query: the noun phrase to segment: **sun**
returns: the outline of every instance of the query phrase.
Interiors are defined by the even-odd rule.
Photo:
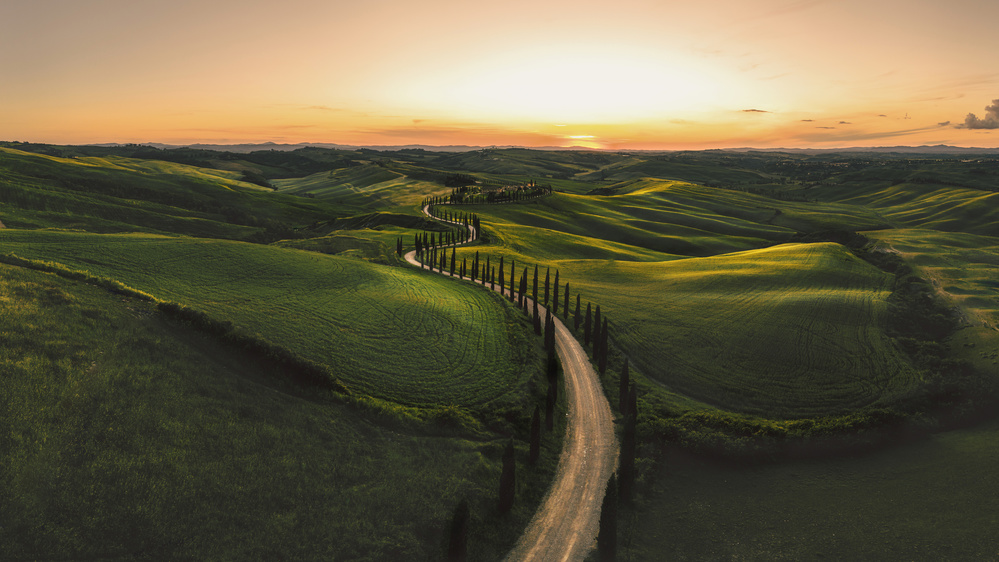
[[[454,118],[486,120],[522,121],[540,123],[615,123],[713,110],[725,103],[727,94],[735,88],[728,76],[693,58],[618,47],[597,47],[585,45],[567,45],[543,49],[526,48],[482,59],[470,66],[462,65],[395,93],[421,106],[447,111]]]

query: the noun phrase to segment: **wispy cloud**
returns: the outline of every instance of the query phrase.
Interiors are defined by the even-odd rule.
[[[802,119],[801,122],[814,122],[814,120],[812,119]]]
[[[818,126],[814,128],[821,129],[828,129],[826,130],[836,129],[836,127],[832,126]]]
[[[742,112],[747,113],[773,113],[771,112],[766,110],[756,109],[743,109]]]
[[[853,123],[845,121],[844,121],[840,121],[839,124],[844,125],[849,125]]]
[[[999,99],[994,99],[991,105],[985,107],[985,113],[983,118],[979,118],[973,113],[969,113],[962,124],[957,125],[957,128],[976,129],[999,129]]]

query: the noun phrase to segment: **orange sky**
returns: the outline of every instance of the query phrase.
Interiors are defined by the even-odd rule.
[[[702,0],[698,2],[542,0],[489,3],[467,0],[398,1],[264,0],[36,0],[0,3],[0,139],[60,143],[123,142],[323,142],[378,145],[429,144],[560,146],[578,145],[605,148],[831,147],[942,144],[999,148],[999,32],[999,2],[975,0]]]

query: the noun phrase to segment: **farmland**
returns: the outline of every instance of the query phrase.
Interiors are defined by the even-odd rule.
[[[51,261],[101,277],[109,277],[162,300],[184,304],[221,320],[233,322],[238,329],[295,350],[314,361],[328,365],[348,387],[368,395],[408,405],[452,404],[462,406],[483,404],[525,384],[536,357],[523,351],[532,349],[521,324],[489,294],[415,271],[374,266],[358,260],[228,241],[136,235],[103,235],[55,232],[2,231],[0,241],[6,250],[24,258]],[[399,341],[400,332],[409,335]]]
[[[490,514],[502,445],[481,438],[453,437],[454,430],[418,426],[334,399],[290,382],[279,370],[204,337],[160,315],[152,304],[110,294],[101,289],[45,273],[0,264],[0,312],[4,319],[0,365],[5,378],[0,393],[4,424],[0,452],[0,473],[7,484],[0,489],[0,551],[5,559],[126,558],[208,558],[225,561],[280,556],[302,559],[367,559],[435,557],[453,506],[463,497],[471,499],[476,526],[473,551],[482,558],[500,557],[519,531]],[[544,471],[524,471],[525,495],[537,501],[545,483]],[[514,521],[530,517],[530,502],[523,503]],[[558,457],[556,440],[546,445],[546,458]]]
[[[996,215],[990,161],[887,155],[706,153],[626,154],[489,149],[459,153],[300,150],[229,155],[204,151],[46,147],[47,157],[2,148],[0,252],[115,281],[164,301],[176,302],[326,367],[352,394],[320,397],[156,311],[47,274],[0,264],[9,279],[5,313],[20,315],[19,332],[5,330],[6,341],[29,341],[39,331],[55,334],[42,344],[18,344],[38,358],[15,363],[25,374],[9,396],[37,393],[46,412],[62,412],[66,380],[81,380],[94,360],[77,326],[96,326],[93,312],[75,312],[78,303],[108,312],[94,350],[134,348],[149,358],[151,401],[206,411],[162,438],[169,443],[196,427],[225,425],[242,436],[198,436],[238,442],[234,456],[261,447],[262,433],[288,444],[281,456],[307,463],[340,446],[344,453],[317,465],[342,477],[337,483],[257,457],[247,487],[261,490],[270,473],[288,469],[325,494],[323,502],[355,506],[356,516],[314,505],[289,515],[354,520],[354,528],[293,525],[218,483],[247,526],[281,537],[250,541],[254,552],[312,552],[330,536],[357,536],[330,554],[351,558],[366,553],[440,557],[440,528],[459,496],[474,497],[473,520],[499,522],[490,508],[502,442],[513,434],[522,450],[530,411],[543,400],[537,382],[544,357],[527,321],[506,302],[486,291],[406,267],[394,252],[398,237],[409,251],[415,235],[444,228],[421,217],[418,205],[425,196],[447,196],[459,180],[471,194],[532,181],[553,186],[553,194],[514,203],[456,206],[482,219],[482,240],[455,253],[459,262],[474,255],[558,274],[583,304],[599,305],[609,324],[613,351],[604,391],[616,406],[619,374],[626,357],[638,392],[640,493],[622,536],[622,553],[640,560],[664,552],[678,558],[807,558],[823,551],[822,536],[839,536],[830,554],[857,559],[884,547],[911,557],[976,558],[995,549],[989,540],[950,541],[949,537],[984,537],[990,523],[971,514],[991,512],[994,421],[997,387]],[[48,449],[25,437],[5,469],[29,490],[28,466],[59,467],[77,411],[42,419],[20,409],[19,434],[51,431]],[[204,452],[162,476],[120,468],[134,490],[169,488],[213,459]],[[494,536],[479,530],[485,560],[499,558],[530,510],[522,507]],[[383,499],[402,494],[392,482],[369,478],[376,465],[394,480],[419,482],[440,501],[421,496],[393,511]],[[108,402],[132,417],[131,436],[150,431],[151,419],[184,417],[146,404],[140,416],[123,406],[137,395],[119,395]],[[103,432],[85,447],[140,467],[153,452],[106,449]],[[169,544],[189,528],[173,526],[153,540],[149,527],[177,516],[162,510],[137,534],[150,544]],[[55,516],[35,513],[25,495],[10,525],[27,520],[54,529]],[[526,485],[539,498],[557,452],[557,440],[547,441],[548,465]],[[257,418],[230,413],[251,379]],[[82,556],[96,547],[62,538],[52,556]],[[28,379],[65,359],[43,393]],[[316,538],[297,551],[287,543],[294,527]],[[232,544],[218,546],[219,558],[239,558],[247,552]],[[200,534],[185,553],[207,552],[210,534]],[[121,343],[137,321],[143,344]],[[299,435],[318,429],[319,443],[304,443]],[[935,505],[970,505],[934,516]],[[286,487],[275,492],[302,499],[304,491]],[[77,486],[109,487],[74,475]],[[93,393],[111,392],[111,384],[94,382]],[[948,475],[948,461],[971,482]],[[95,529],[124,517],[113,511]],[[134,355],[119,360],[130,366],[143,362]],[[37,300],[23,311],[10,303]],[[265,401],[277,388],[282,402]]]

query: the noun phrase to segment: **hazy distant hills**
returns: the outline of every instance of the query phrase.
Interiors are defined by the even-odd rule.
[[[261,150],[292,151],[307,147],[347,150],[371,150],[384,151],[421,150],[441,152],[463,152],[486,149],[509,148],[530,148],[536,150],[599,150],[583,147],[558,147],[554,146],[538,147],[453,145],[439,146],[418,144],[404,145],[350,145],[331,143],[276,143],[272,142],[236,144],[169,144],[150,142],[138,144],[163,149],[190,148],[239,153],[248,153]],[[744,147],[709,150],[705,152],[719,151],[724,152],[777,152],[813,155],[838,153],[921,154],[999,154],[999,148],[963,147],[944,145],[925,145],[921,146],[855,147],[822,149],[812,148],[764,148]],[[609,152],[677,152],[668,150],[645,151],[641,150],[615,150]],[[102,143],[91,146],[113,147],[121,145],[119,143]]]

